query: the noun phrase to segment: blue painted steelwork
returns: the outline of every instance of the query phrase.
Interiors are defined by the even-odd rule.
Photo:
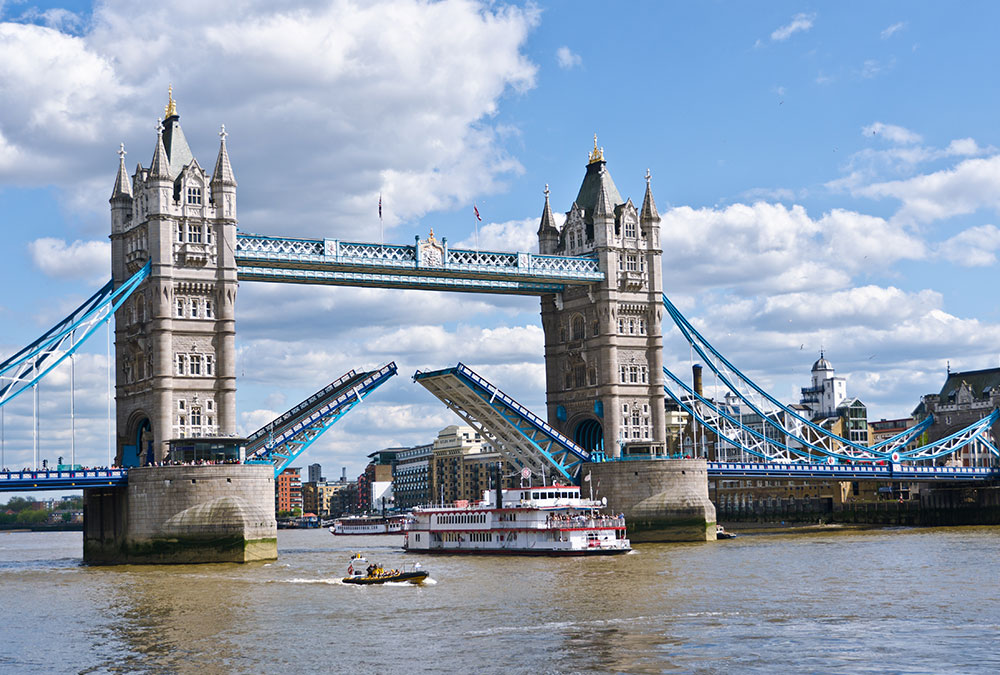
[[[270,463],[274,465],[276,477],[285,469],[328,429],[383,383],[396,374],[398,368],[393,361],[377,370],[357,373],[353,369],[250,436],[246,448],[247,463]]]
[[[540,255],[536,254],[448,249],[446,244],[436,244],[437,257],[421,256],[421,241],[413,246],[386,245],[325,239],[280,238],[238,232],[235,256],[240,280],[414,289],[537,295],[561,292],[566,285],[591,283],[605,279],[596,258]]]
[[[109,281],[105,286],[58,323],[29,345],[4,361],[0,365],[0,406],[16,398],[37,383],[73,353],[100,327],[101,323],[108,321],[131,294],[149,275],[151,266],[148,261],[143,267],[117,289],[113,289],[113,282]]]
[[[850,480],[987,481],[1000,479],[1000,467],[913,466],[896,463],[874,464],[817,464],[708,462],[708,478],[769,478],[792,479]]]
[[[827,449],[813,444],[786,428],[770,415],[760,421],[776,431],[782,436],[800,443],[802,447],[790,446],[745,425],[742,420],[728,413],[726,409],[698,394],[675,374],[664,367],[663,373],[684,390],[686,395],[679,396],[672,391],[668,385],[664,385],[664,390],[687,412],[695,417],[699,423],[713,430],[717,435],[746,453],[773,461],[796,461],[795,457],[802,461],[819,461],[820,457],[805,452],[802,448],[808,448],[823,456],[832,457],[846,461],[855,460],[859,457],[831,453]],[[904,447],[933,424],[933,417],[929,416],[914,427],[872,446],[872,452],[865,458],[872,459],[891,459],[894,452],[900,458],[906,458],[930,446],[896,452],[895,448]],[[739,431],[735,435],[731,429],[718,429],[719,425],[694,412],[689,404],[695,401],[717,417],[732,425]],[[784,456],[769,454],[758,449],[760,445],[773,446],[785,452]],[[752,447],[747,445],[746,439],[739,437],[744,433],[749,435],[756,444]],[[891,449],[879,451],[878,448],[887,446]],[[979,426],[978,422],[971,426]]]
[[[821,427],[779,402],[737,369],[710,344],[663,295],[663,304],[683,335],[729,389],[766,424],[813,451],[846,462],[863,459],[923,460],[936,458],[953,453],[970,443],[980,443],[996,456],[997,451],[987,438],[990,426],[998,420],[997,412],[946,438],[925,446],[906,449],[906,445],[932,424],[933,418],[926,419],[916,426],[870,447],[854,443]],[[802,427],[809,429],[823,439],[847,450],[839,452],[810,441],[774,421],[772,417],[751,402],[716,364],[715,359],[723,364],[727,370]],[[693,394],[691,390],[675,375],[664,368],[665,374]],[[698,401],[716,412],[722,411],[701,396]],[[782,445],[802,458],[805,453],[800,449]],[[746,445],[731,440],[725,433],[721,435],[743,449]],[[751,454],[771,459],[775,458],[747,450]],[[699,416],[699,422],[705,423]]]
[[[590,462],[591,454],[462,363],[456,367],[428,372],[417,371],[412,378],[427,389],[466,422],[472,426],[498,450],[506,455],[518,466],[531,469],[534,473],[542,474],[546,468],[553,469],[566,479],[578,483],[583,463]]]
[[[0,471],[0,492],[15,491],[30,491],[75,489],[112,486],[122,486],[127,484],[127,469],[118,468],[94,469],[68,471],[48,470]]]

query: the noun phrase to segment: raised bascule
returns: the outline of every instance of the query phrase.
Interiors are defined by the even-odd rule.
[[[274,476],[397,371],[395,363],[348,372],[245,439],[236,438],[235,302],[240,281],[399,288],[539,296],[545,344],[547,420],[535,414],[464,364],[414,375],[413,379],[481,433],[516,466],[552,480],[588,484],[613,512],[625,512],[633,541],[707,540],[715,537],[715,510],[708,496],[708,477],[846,477],[857,479],[986,480],[996,471],[939,471],[927,462],[974,442],[996,456],[989,434],[997,425],[998,412],[937,442],[918,446],[916,438],[930,423],[869,448],[822,430],[768,396],[704,340],[663,294],[659,220],[648,170],[641,206],[621,197],[595,139],[581,187],[560,228],[556,226],[547,185],[538,232],[539,254],[453,249],[432,234],[407,246],[248,234],[237,229],[237,187],[223,127],[213,173],[205,172],[188,146],[171,92],[148,169],[139,164],[129,176],[123,146],[111,199],[112,282],[38,340],[0,364],[0,405],[29,390],[113,315],[115,331],[116,470],[102,473],[67,470],[0,473],[0,489],[85,487],[84,559],[89,562],[181,562],[265,560],[277,556],[273,496]],[[661,320],[666,314],[743,405],[741,414],[694,391],[664,366]],[[665,404],[668,395],[702,426],[752,460],[738,464],[668,457]],[[880,461],[887,466],[849,466]],[[170,460],[197,460],[164,466]]]

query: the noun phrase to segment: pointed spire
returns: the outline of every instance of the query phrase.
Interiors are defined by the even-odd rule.
[[[554,224],[554,220],[550,206],[549,193],[550,195],[548,183],[547,185],[546,183],[544,192],[545,198],[545,202],[542,215],[541,220],[537,234],[541,235],[542,234],[550,231],[554,233],[558,232]]]
[[[651,191],[651,174],[647,167],[646,176],[646,189],[642,206],[640,218],[643,221],[658,221],[660,220]]]
[[[131,185],[125,165],[125,157],[126,153],[123,142],[121,143],[119,152],[120,162],[111,200],[126,198],[130,200],[133,196]]]
[[[603,217],[613,217],[614,213],[614,205],[608,193],[608,189],[606,183],[602,180],[593,214],[594,218]]]
[[[151,164],[148,177],[150,179],[162,178],[163,179],[169,179],[169,161],[163,143],[163,127],[162,119],[158,119],[157,124],[157,144]]]
[[[237,184],[231,166],[227,151],[226,138],[228,135],[223,124],[219,133],[220,141],[220,148],[211,181],[211,186],[222,185],[237,186]]]

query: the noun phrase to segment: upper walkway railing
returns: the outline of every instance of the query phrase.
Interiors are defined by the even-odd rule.
[[[284,238],[238,232],[235,255],[240,279],[245,280],[297,283],[537,295],[561,292],[566,285],[588,284],[605,279],[596,258],[457,249],[449,249],[444,241],[417,239],[414,245],[396,245],[321,239]]]

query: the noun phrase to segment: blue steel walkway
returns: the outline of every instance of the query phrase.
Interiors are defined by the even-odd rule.
[[[70,471],[46,470],[0,471],[0,492],[15,491],[34,491],[64,489],[76,489],[126,485],[127,481],[127,469],[121,468],[91,469]]]
[[[409,246],[320,239],[283,238],[238,232],[235,255],[239,280],[348,286],[537,295],[562,292],[567,285],[584,285],[605,279],[596,258],[450,249],[442,241],[419,241]]]
[[[884,464],[810,464],[786,463],[708,462],[708,475],[709,479],[722,478],[750,478],[859,480],[955,481],[988,481],[1000,479],[1000,467],[973,467],[917,466],[894,463]]]

